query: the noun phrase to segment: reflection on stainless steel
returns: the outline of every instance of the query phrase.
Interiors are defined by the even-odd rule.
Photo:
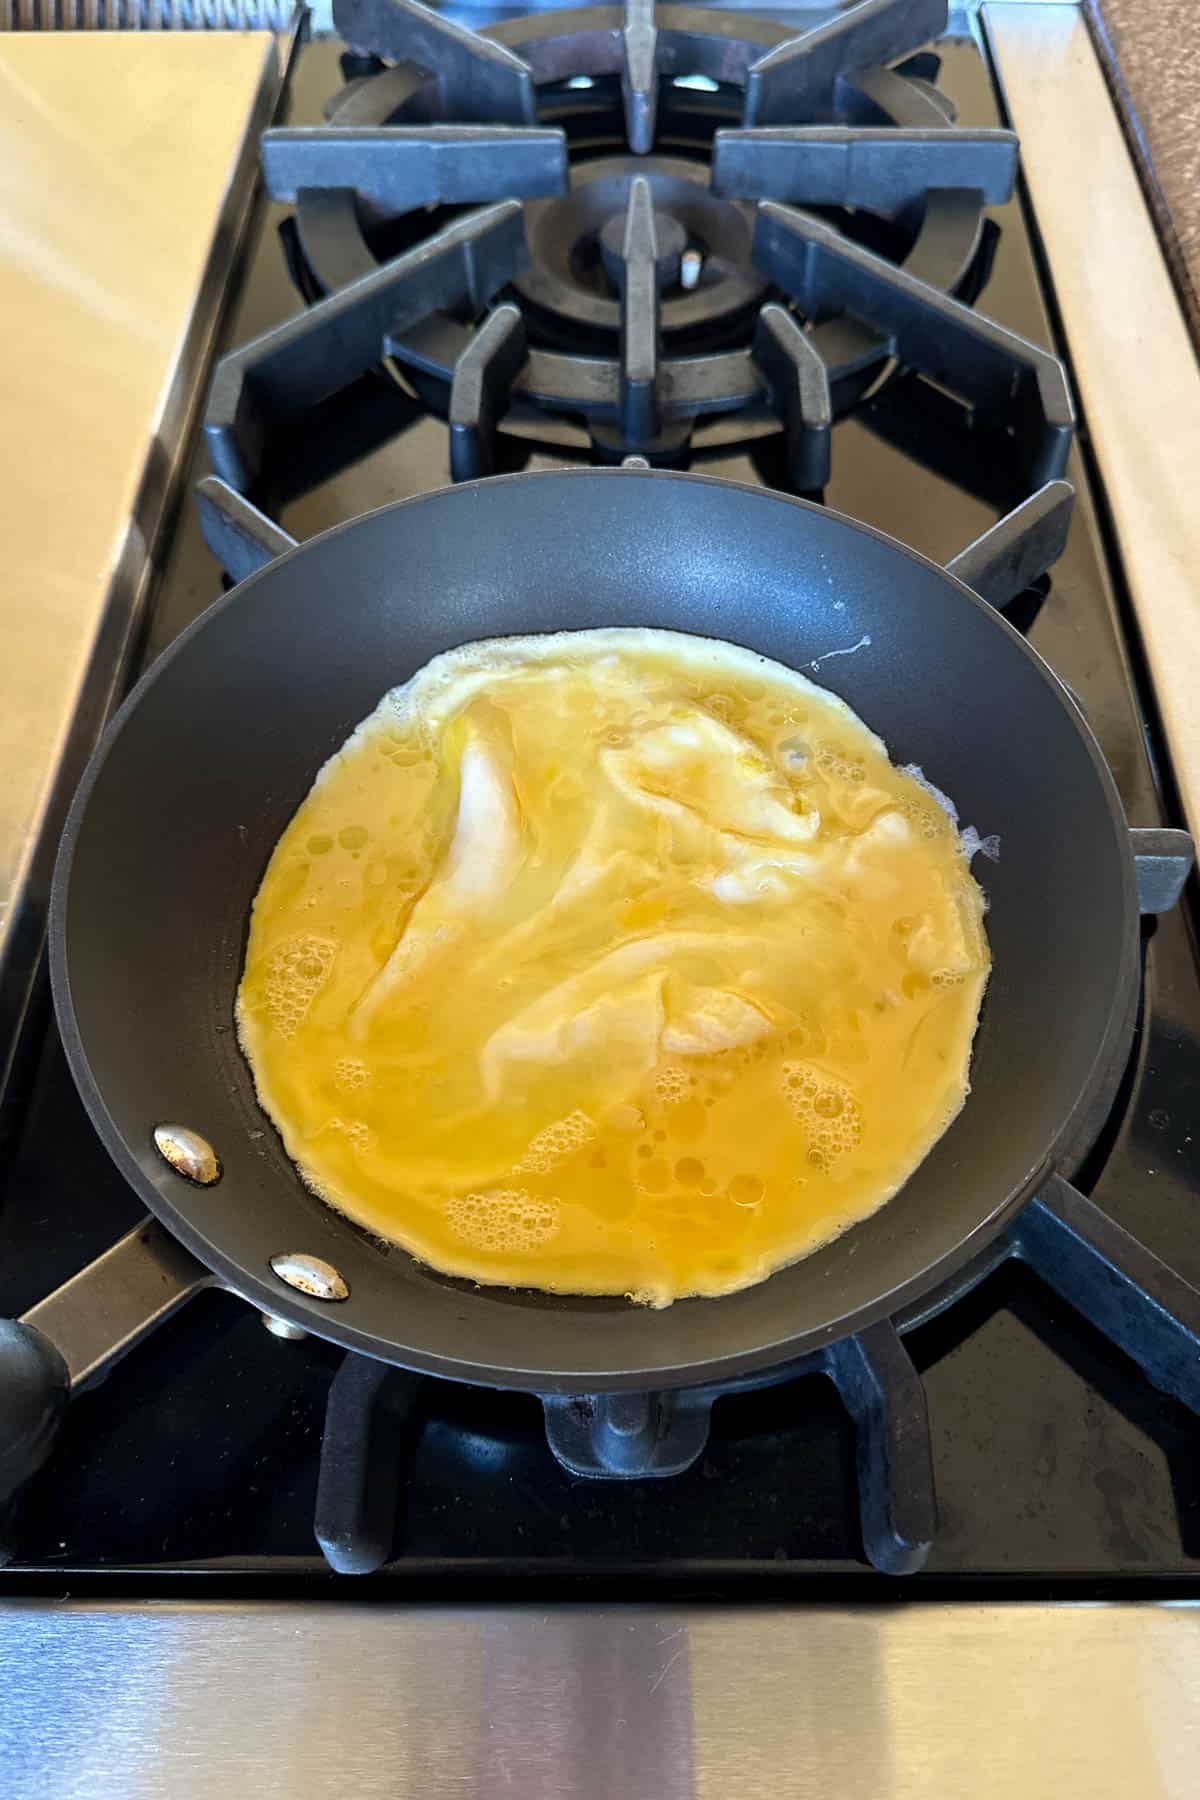
[[[293,1604],[117,1605],[17,1601],[0,1613],[0,1675],[6,1700],[0,1730],[10,1800],[206,1800],[243,1792],[261,1800],[338,1793],[366,1800],[651,1796],[656,1800],[723,1800],[811,1794],[838,1800],[927,1800],[927,1796],[1056,1795],[1102,1800],[1191,1800],[1200,1758],[1200,1611],[1160,1606],[924,1605],[868,1609],[431,1608]]]
[[[1105,486],[1187,822],[1193,834],[1200,834],[1200,609],[1196,602],[1200,523],[1189,473],[1200,468],[1200,370],[1084,18],[1074,5],[1016,5],[1007,0],[985,5],[982,15],[1021,148],[1022,168],[1040,227],[1093,447]]]
[[[221,1164],[213,1147],[203,1135],[185,1126],[164,1124],[154,1127],[153,1138],[156,1149],[173,1169],[188,1180],[202,1186],[211,1186],[221,1178]]]
[[[0,661],[0,1044],[13,1044],[42,942],[45,900],[56,829],[82,762],[119,690],[136,633],[159,528],[174,495],[178,459],[205,377],[214,322],[253,191],[256,140],[278,93],[278,58],[272,37],[117,37],[20,32],[0,39],[0,221],[5,330],[0,359],[4,404],[0,435],[5,471],[3,526],[8,598]]]
[[[271,1257],[271,1268],[280,1281],[310,1297],[329,1302],[345,1301],[351,1290],[340,1272],[331,1264],[315,1255],[292,1252],[279,1254]]]
[[[67,1364],[73,1392],[95,1380],[197,1292],[213,1283],[212,1273],[155,1221],[148,1218],[73,1278],[23,1315],[23,1322],[36,1328],[55,1345]]]

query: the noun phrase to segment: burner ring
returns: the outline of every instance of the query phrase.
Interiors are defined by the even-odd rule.
[[[742,310],[766,294],[767,282],[749,269],[754,207],[716,197],[709,191],[705,166],[682,158],[627,155],[599,159],[575,166],[567,195],[524,202],[530,261],[511,284],[531,303],[574,324],[617,333],[620,322],[620,303],[609,293],[596,241],[612,219],[622,223],[633,177],[643,176],[650,181],[656,213],[678,223],[688,244],[702,248],[705,274],[695,291],[663,293],[662,322],[664,333],[714,323]]]

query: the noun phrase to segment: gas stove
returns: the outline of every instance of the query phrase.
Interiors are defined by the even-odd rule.
[[[292,206],[280,229],[290,274],[311,308],[267,331],[220,366],[205,429],[216,474],[279,507],[382,439],[395,493],[551,460],[618,461],[631,454],[830,497],[830,421],[855,414],[882,440],[922,433],[960,478],[966,453],[982,522],[1062,471],[1071,431],[1071,406],[1053,361],[1016,334],[940,300],[972,300],[989,277],[999,234],[989,210],[1012,197],[1018,140],[1002,126],[956,123],[956,103],[935,80],[942,59],[928,51],[902,57],[945,23],[945,6],[860,6],[829,25],[794,67],[791,26],[691,7],[538,14],[493,25],[486,37],[391,0],[336,13],[354,49],[340,58],[345,85],[324,104],[325,125],[296,124],[266,133],[261,154],[269,193]],[[923,383],[915,406],[882,378],[897,365]],[[412,65],[419,58],[451,73],[425,79]],[[384,404],[376,371],[384,363],[394,392]]]
[[[1132,608],[1119,513],[1087,432],[1077,431],[1064,359],[1085,353],[1060,319],[993,56],[977,15],[947,23],[938,0],[875,0],[832,18],[630,3],[462,21],[398,0],[346,0],[333,15],[344,40],[305,43],[287,80],[288,117],[262,138],[263,201],[234,287],[182,507],[147,606],[143,666],[221,591],[295,540],[386,502],[501,471],[635,460],[803,493],[889,533],[975,579],[1067,683],[1101,742],[1132,825],[1151,832],[1143,879],[1172,899],[1186,867],[1177,835],[1189,803],[1162,689],[1144,663],[1156,631]],[[0,1582],[17,1593],[163,1596],[192,1580],[235,1598],[330,1592],[341,1571],[396,1596],[879,1597],[907,1573],[913,1595],[1200,1593],[1200,964],[1186,903],[1145,920],[1143,984],[1135,1052],[1075,1179],[1040,1197],[966,1278],[885,1327],[761,1381],[701,1394],[551,1402],[420,1378],[344,1355],[214,1290],[169,1319],[71,1407],[59,1447],[9,1509]],[[25,1024],[0,1208],[0,1314],[22,1314],[137,1224],[140,1210],[87,1123],[44,1007]]]

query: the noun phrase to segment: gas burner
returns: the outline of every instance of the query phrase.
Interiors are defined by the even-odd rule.
[[[664,347],[709,346],[725,337],[747,336],[755,305],[767,294],[767,280],[751,266],[753,208],[713,194],[705,165],[685,157],[623,155],[597,158],[574,166],[566,194],[525,203],[525,227],[531,262],[513,279],[517,294],[544,319],[542,330],[549,336],[562,321],[564,346],[595,335],[597,352],[613,354],[619,335],[627,216],[635,177],[648,184],[659,259],[657,271]]]
[[[1011,1229],[985,1252],[986,1265],[895,1323],[885,1320],[797,1361],[762,1374],[682,1391],[542,1396],[546,1441],[559,1466],[574,1479],[633,1481],[678,1476],[696,1464],[707,1448],[715,1402],[766,1388],[779,1388],[787,1412],[789,1385],[817,1373],[831,1380],[853,1425],[856,1442],[857,1497],[863,1552],[875,1569],[891,1576],[922,1569],[937,1536],[937,1510],[929,1423],[923,1383],[900,1335],[933,1316],[968,1286],[1013,1260],[1024,1265],[1132,1358],[1154,1386],[1200,1413],[1200,1295],[1061,1177],[1053,1176]],[[403,1427],[418,1406],[428,1378],[350,1353],[330,1386],[317,1492],[315,1534],[330,1567],[343,1574],[366,1574],[384,1566],[393,1555],[398,1505],[405,1478],[399,1447]]]
[[[337,0],[334,19],[351,48],[326,126],[266,133],[262,167],[272,197],[295,204],[283,236],[309,311],[224,362],[207,425],[216,471],[242,490],[258,482],[271,429],[382,366],[451,425],[453,477],[470,478],[498,467],[500,434],[681,467],[708,447],[784,433],[788,485],[815,494],[828,476],[829,425],[901,366],[953,391],[974,423],[993,424],[1014,396],[1034,396],[1033,454],[1014,472],[1004,504],[1061,473],[1072,419],[1063,379],[1053,359],[969,310],[986,276],[995,230],[983,209],[1011,196],[1018,146],[1010,131],[959,129],[936,86],[937,56],[913,51],[946,27],[946,0],[867,0],[800,37],[762,18],[639,1],[511,19],[476,34],[409,0]]]

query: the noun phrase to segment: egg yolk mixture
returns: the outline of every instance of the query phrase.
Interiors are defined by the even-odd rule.
[[[322,770],[276,848],[254,905],[236,1018],[261,1102],[312,1190],[364,1226],[447,1274],[562,1293],[619,1294],[660,1306],[686,1295],[720,1295],[759,1281],[875,1211],[899,1188],[960,1110],[988,963],[982,900],[952,817],[840,700],[792,671],[724,643],[632,628],[482,642],[440,657],[386,698]]]

